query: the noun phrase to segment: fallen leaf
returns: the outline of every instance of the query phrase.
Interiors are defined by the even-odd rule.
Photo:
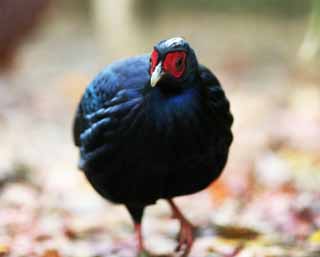
[[[238,226],[230,226],[232,225],[226,226],[216,225],[215,229],[218,236],[229,239],[233,239],[250,240],[256,239],[260,234],[260,233],[252,229]]]
[[[208,188],[208,190],[213,199],[214,203],[215,203],[218,205],[222,204],[225,200],[226,198],[230,196],[231,193],[228,187],[224,181],[220,179],[212,183]]]
[[[0,244],[0,256],[4,256],[8,254],[9,252],[9,246],[4,244]]]
[[[61,256],[57,250],[53,249],[49,249],[48,251],[47,249],[41,257],[61,257]]]
[[[315,231],[313,234],[310,235],[310,236],[308,240],[310,240],[308,241],[314,244],[319,244],[320,246],[320,230]]]

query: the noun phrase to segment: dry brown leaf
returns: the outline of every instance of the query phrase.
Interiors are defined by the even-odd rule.
[[[8,245],[4,244],[0,244],[0,256],[5,256],[9,253],[9,249],[10,250]]]
[[[61,257],[61,256],[57,250],[53,249],[48,249],[48,251],[47,249],[41,257]]]
[[[218,205],[223,203],[226,198],[230,196],[231,193],[228,187],[224,181],[220,179],[211,184],[208,188],[208,192],[209,192],[212,198],[214,203]]]
[[[224,226],[216,225],[216,227],[215,228],[218,235],[218,236],[229,239],[234,239],[249,240],[253,240],[257,238],[260,234],[260,233],[252,229],[238,226]]]

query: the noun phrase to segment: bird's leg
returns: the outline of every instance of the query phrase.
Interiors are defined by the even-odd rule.
[[[171,208],[173,213],[173,217],[179,220],[180,222],[180,227],[181,225],[179,236],[179,242],[176,251],[184,251],[184,255],[182,256],[187,256],[190,251],[193,244],[193,235],[194,227],[191,222],[189,222],[185,216],[182,213],[173,201],[172,199],[169,199],[168,202]]]
[[[144,245],[143,237],[142,232],[142,228],[141,223],[136,223],[135,221],[134,228],[136,237],[137,245],[137,257],[156,257],[158,256],[154,254],[146,249]]]
[[[143,240],[141,224],[139,223],[135,223],[134,226],[135,232],[137,243],[137,247],[138,253],[143,252],[145,250]]]
[[[136,236],[138,257],[143,257],[148,256],[150,255],[148,251],[145,249],[143,241],[142,228],[141,224],[142,220],[143,213],[144,207],[138,206],[129,206],[127,205],[126,207],[128,210],[133,220],[134,224],[135,236]]]

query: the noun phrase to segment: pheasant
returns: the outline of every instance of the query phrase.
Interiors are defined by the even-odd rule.
[[[161,41],[155,45],[152,53],[114,62],[105,68],[89,85],[85,91],[79,104],[75,115],[73,131],[75,145],[80,148],[80,157],[79,166],[94,189],[103,197],[113,202],[125,205],[133,220],[138,242],[138,250],[140,254],[147,252],[143,243],[141,223],[145,207],[154,203],[159,199],[166,199],[171,207],[174,217],[180,220],[181,228],[176,252],[183,252],[182,256],[188,256],[193,243],[193,226],[185,217],[174,202],[173,197],[195,193],[205,188],[221,174],[227,160],[230,146],[233,139],[231,128],[233,121],[229,103],[219,82],[210,70],[198,62],[194,51],[186,40],[178,37]]]

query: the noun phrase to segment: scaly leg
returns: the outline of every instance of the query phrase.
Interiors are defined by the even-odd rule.
[[[137,247],[138,253],[146,251],[145,250],[143,240],[141,224],[137,223],[134,226],[136,237],[137,243]]]
[[[168,202],[172,210],[174,218],[177,218],[180,222],[181,227],[180,229],[179,238],[179,242],[176,251],[183,251],[183,255],[181,256],[187,256],[189,253],[193,244],[194,238],[193,239],[193,234],[194,226],[187,219],[175,204],[172,199],[169,199]]]

